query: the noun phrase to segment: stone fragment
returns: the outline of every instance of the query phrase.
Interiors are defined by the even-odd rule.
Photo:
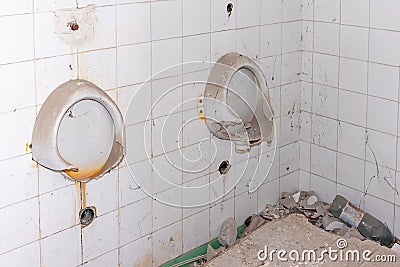
[[[235,243],[237,236],[237,224],[233,217],[229,217],[223,222],[218,239],[218,240],[222,246],[229,246]]]

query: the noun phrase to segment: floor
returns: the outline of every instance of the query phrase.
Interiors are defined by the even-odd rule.
[[[248,236],[242,239],[205,265],[206,267],[257,266],[367,266],[400,266],[400,255],[393,251],[374,242],[369,240],[363,241],[354,238],[346,239],[332,233],[327,232],[309,223],[303,215],[297,214],[292,214],[285,218],[267,223]],[[260,260],[257,255],[261,249],[265,251],[265,246],[267,246],[269,256],[273,250],[284,250],[288,254],[280,254],[283,260],[279,260],[277,252],[272,253],[272,257],[264,258],[265,254],[260,252]],[[313,254],[303,252],[311,250],[316,252],[316,261],[308,261],[308,256]],[[290,260],[297,257],[296,250],[299,254],[299,261]],[[366,255],[371,261],[364,260],[363,255],[364,251]],[[324,255],[323,260],[318,260],[321,254]],[[397,263],[392,261],[394,257],[397,258]],[[322,252],[331,250],[331,254]],[[370,250],[371,254],[367,254],[366,250]],[[302,261],[302,253],[304,256],[305,261]],[[386,261],[385,263],[381,262],[377,262],[377,260]],[[357,255],[359,255],[359,260],[357,260]],[[287,261],[283,261],[286,257]]]

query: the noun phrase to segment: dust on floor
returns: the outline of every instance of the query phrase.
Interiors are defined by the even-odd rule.
[[[249,235],[240,240],[235,244],[219,254],[216,258],[205,264],[206,267],[220,267],[259,266],[374,266],[400,266],[400,255],[386,247],[381,246],[377,243],[369,240],[362,241],[355,238],[344,238],[328,232],[316,227],[310,223],[304,215],[296,214],[292,214],[285,218],[267,223]],[[381,262],[377,262],[378,258]]]

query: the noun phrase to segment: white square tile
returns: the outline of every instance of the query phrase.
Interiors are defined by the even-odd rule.
[[[258,209],[257,204],[257,193],[250,194],[246,192],[240,195],[235,197],[235,222],[236,220],[238,226],[242,225],[248,216],[257,213]]]
[[[329,54],[334,55],[339,55],[339,25],[330,23],[320,22],[314,22],[314,51],[317,52]]]
[[[368,67],[367,62],[352,59],[344,58],[340,58],[340,62],[339,87],[343,89],[349,90],[355,92],[366,94],[367,92],[367,71]]]
[[[280,120],[280,131],[281,135],[279,137],[278,135],[279,145],[282,146],[291,143],[295,141],[299,140],[300,131],[300,127],[299,114],[297,111],[296,113],[289,115],[282,116]],[[276,127],[279,127],[278,123]]]
[[[46,266],[63,266],[67,267],[80,265],[82,261],[81,256],[81,232],[80,226],[76,226],[50,236],[41,240],[41,263]]]
[[[310,170],[311,164],[311,144],[307,142],[303,141],[299,141],[300,147],[300,170],[306,170],[307,172]],[[300,179],[301,181],[302,174],[300,171]],[[302,189],[300,188],[299,188],[300,190]]]
[[[317,21],[322,21],[334,23],[340,23],[340,1],[336,0],[315,0],[314,3],[314,19]]]
[[[94,38],[89,41],[79,49],[82,51],[85,51],[99,49],[115,47],[116,45],[116,6],[106,6],[97,8],[96,9],[96,13],[98,22],[95,28],[95,33]]]
[[[317,194],[318,199],[325,202],[330,203],[332,202],[336,194],[337,189],[336,191],[337,184],[334,182],[324,178],[311,174],[310,183],[310,190],[314,190]]]
[[[364,161],[344,154],[338,153],[337,166],[337,182],[362,192],[364,191]]]
[[[330,180],[336,183],[336,152],[322,147],[311,144],[311,173],[312,173]]]
[[[144,266],[149,267],[153,266],[152,247],[152,236],[151,235],[144,237],[126,245],[121,247],[119,250],[120,257],[120,261],[119,263],[121,267]],[[132,253],[133,250],[136,253]],[[99,266],[95,265],[94,267]],[[118,252],[117,255],[118,257]],[[109,266],[111,265],[106,265]]]
[[[120,224],[119,228],[120,236],[120,245],[124,245],[129,243],[139,238],[147,235],[152,232],[152,199],[149,197],[134,203],[121,208],[120,211]]]
[[[302,34],[302,24],[299,20],[295,22],[283,23],[282,26],[282,39],[281,43],[282,47],[282,53],[294,52],[297,51],[301,50]]]
[[[241,29],[237,30],[237,52],[247,56],[253,59],[255,59],[259,58],[260,50],[260,31],[259,27],[253,27],[251,28]]]
[[[378,28],[390,30],[394,30],[399,31],[400,29],[400,18],[398,15],[400,11],[400,5],[399,1],[393,0],[380,1],[378,0],[370,0],[370,26],[373,28]]]
[[[83,257],[83,261],[87,261],[95,258],[118,247],[118,213],[119,212],[115,211],[99,217],[98,217],[89,225],[82,229],[82,244],[83,246],[82,251]]]
[[[337,118],[338,98],[338,89],[332,87],[316,84],[314,84],[313,86],[312,107],[313,113],[335,119]]]
[[[182,105],[183,111],[195,109],[198,106],[200,99],[204,92],[206,82],[210,73],[210,69],[205,69],[207,70],[203,70],[190,73],[185,73],[183,76],[183,100]]]
[[[79,54],[79,78],[88,80],[92,82],[104,90],[115,89],[117,84],[116,79],[117,79],[116,66],[116,48],[108,49],[98,50]]]
[[[399,66],[400,62],[400,49],[398,49],[398,45],[400,42],[400,32],[396,32],[392,31],[371,29],[369,38],[370,42],[369,47],[369,56],[370,61],[397,66]]]
[[[371,130],[368,130],[367,135],[366,157],[367,161],[375,163],[376,161],[380,165],[394,169],[396,168],[396,137],[391,135]]]
[[[310,190],[310,180],[311,174],[307,171],[300,170],[299,181],[299,190],[307,191]]]
[[[237,0],[237,27],[239,28],[260,25],[261,17],[261,0]]]
[[[148,160],[146,160],[141,162],[133,164],[128,167],[121,168],[119,171],[119,203],[120,207],[124,206],[131,203],[138,201],[145,198],[152,193],[152,175],[151,170],[152,163]]]
[[[95,267],[103,265],[106,266],[112,266],[118,263],[118,250],[116,249],[112,251],[102,255],[94,259],[89,261],[84,264],[84,267]],[[137,251],[139,250],[134,250]]]
[[[190,217],[183,220],[183,251],[189,251],[201,245],[206,243],[210,240],[209,235],[209,210],[207,209]]]
[[[35,163],[31,160],[31,156],[30,154],[18,157],[3,161],[0,161],[0,208],[38,195],[38,176],[37,167]]]
[[[302,13],[303,11],[303,20],[313,20],[313,10],[314,0],[303,0]]]
[[[220,232],[220,229],[222,225],[223,221],[229,217],[234,217],[234,199],[232,198],[228,200],[226,200],[211,207],[210,208],[210,239],[212,239],[218,237]]]
[[[282,115],[289,115],[300,110],[301,106],[300,99],[301,92],[300,87],[300,83],[290,83],[292,84],[285,85],[281,87],[281,109]]]
[[[374,96],[385,98],[390,100],[397,101],[399,96],[399,71],[398,67],[394,67],[380,64],[369,63],[368,74],[368,94]]]
[[[397,102],[387,100],[379,98],[368,96],[367,118],[367,122],[368,128],[384,132],[389,134],[396,135],[397,133],[397,114],[398,106]]]
[[[280,178],[280,191],[281,193],[286,192],[298,192],[299,190],[299,177],[300,171],[298,170],[293,172],[292,172]]]
[[[4,219],[2,223],[2,227],[0,231],[0,236],[1,240],[7,240],[7,242],[0,242],[0,254],[32,242],[39,238],[39,217],[38,198],[33,198],[26,201],[22,202],[0,209],[0,218],[9,218],[8,220]]]
[[[395,170],[376,165],[376,163],[366,162],[365,167],[365,189],[369,195],[371,195],[387,201],[393,203],[394,203],[395,199],[396,179]]]
[[[153,266],[159,266],[169,260],[173,259],[182,254],[183,250],[182,249],[183,240],[182,227],[182,222],[178,222],[174,224],[164,228],[158,231],[153,233],[152,237],[152,241],[153,251],[157,252],[153,254]]]
[[[182,67],[181,65],[183,61],[182,56],[182,38],[175,38],[172,39],[156,41],[152,43],[152,76],[156,75],[157,78],[162,78],[170,76],[178,75],[182,74]],[[165,0],[160,2],[166,2]]]
[[[211,10],[210,6],[211,4],[210,0],[202,1],[200,5],[197,0],[188,0],[183,2],[183,35],[190,35],[209,32],[210,30],[210,22]]]
[[[274,24],[270,25],[265,25],[261,26],[260,31],[260,53],[261,57],[266,57],[281,54],[282,50],[282,36],[281,38],[282,32],[282,25],[280,24]]]
[[[267,86],[270,88],[278,88],[277,90],[279,91],[279,85],[281,84],[282,61],[282,59],[281,54],[276,56],[269,57],[260,59],[260,65],[267,80]],[[271,90],[270,89],[270,94],[272,94]],[[279,114],[279,112],[276,113]]]
[[[34,55],[34,44],[33,27],[34,27],[32,14],[27,14],[23,15],[6,16],[0,17],[0,24],[2,25],[3,29],[4,36],[7,36],[7,41],[1,43],[0,48],[2,52],[0,56],[0,64],[12,63],[19,61],[29,60],[33,59]]]
[[[170,152],[177,149],[181,147],[182,141],[181,131],[182,125],[182,113],[176,113],[164,117],[153,120],[152,125],[152,152],[153,156],[159,155]]]
[[[281,148],[280,149],[280,155],[279,159],[280,163],[280,176],[283,176],[294,171],[299,169],[300,164],[299,160],[300,152],[299,142],[294,142],[296,143],[289,144]]]
[[[173,0],[169,1],[156,1],[151,2],[151,34],[152,40],[155,40],[167,38],[182,36],[182,1],[178,0]],[[168,13],[168,16],[164,15]]]
[[[118,86],[123,86],[137,83],[145,81],[151,77],[151,47],[150,43],[139,44],[119,47],[117,49],[117,80]]]
[[[371,1],[361,0],[344,0],[346,1],[341,1],[341,23],[351,25],[368,27],[369,25],[369,14],[370,10],[369,3]]]
[[[300,132],[300,140],[303,140],[307,142],[311,142],[311,118],[312,114],[307,112],[301,112],[300,117],[300,123],[301,127]]]
[[[211,35],[211,62],[215,62],[221,57],[227,53],[232,52],[236,52],[236,34],[237,36],[236,30],[227,30],[229,31],[213,32]],[[216,2],[217,1],[213,0],[212,3]]]
[[[95,180],[91,180],[91,183],[86,183],[86,206],[96,206],[96,214],[99,216],[117,209],[118,205],[118,190],[117,186],[118,178],[118,171],[114,169],[109,173],[104,176],[100,179]]]
[[[282,9],[283,15],[283,21],[289,21],[298,20],[302,19],[302,1],[292,0],[283,0],[283,11]]]
[[[183,218],[186,218],[206,209],[208,210],[209,208],[209,175],[207,174],[199,178],[189,179],[184,176],[184,181],[191,181],[183,184]],[[208,215],[207,217],[207,224],[208,222]],[[184,175],[188,173],[184,173]],[[208,231],[207,234],[208,237]]]
[[[183,129],[182,138],[183,140],[181,145],[186,146],[196,144],[202,142],[206,142],[210,137],[210,132],[206,124],[198,116],[197,110],[193,109],[184,111],[183,116],[183,120],[182,131]],[[207,148],[204,146],[205,150]]]
[[[173,77],[165,78],[157,80],[153,80],[151,83],[152,87],[151,89],[152,93],[152,117],[157,118],[162,116],[166,116],[171,114],[175,114],[182,111],[182,76],[175,76]],[[180,128],[182,127],[177,124],[175,125]]]
[[[338,118],[339,120],[358,125],[359,126],[365,126],[366,124],[367,95],[365,95],[351,92],[342,90],[339,90],[339,101]]]
[[[369,213],[376,218],[379,218],[379,220],[388,226],[391,231],[393,231],[394,215],[395,206],[392,204],[369,195],[368,194],[365,198],[364,210]]]
[[[28,0],[24,0],[22,1],[14,2],[10,2],[4,3],[2,7],[0,12],[0,16],[9,15],[21,14],[28,13],[32,13],[33,11],[33,1]]]
[[[63,83],[69,80],[78,78],[78,63],[77,61],[78,57],[76,53],[71,55],[60,56],[41,59],[36,60],[36,82],[37,104],[43,104],[45,100],[53,90]]]
[[[366,139],[365,132],[365,128],[357,126],[343,122],[339,122],[338,127],[338,151],[356,157],[360,159],[364,159],[365,155],[365,143]]]
[[[311,112],[312,108],[312,102],[313,88],[313,84],[308,82],[301,82],[301,109],[302,111]]]
[[[200,35],[196,35],[183,38],[183,64],[184,62],[183,69],[184,73],[202,70],[210,67],[211,55],[211,39],[210,41],[211,35],[209,34],[204,34]]]
[[[326,85],[334,86],[334,87],[338,86],[338,67],[339,61],[338,57],[329,55],[315,53],[314,55],[313,68],[313,77],[315,82]]]
[[[0,131],[0,147],[2,148],[0,151],[0,160],[2,160],[17,156],[27,154],[29,151],[25,148],[29,145],[36,115],[35,112],[35,108],[26,108],[28,109],[15,110],[12,112],[2,113],[0,116],[0,125],[7,125],[7,131]]]
[[[314,23],[309,21],[303,21],[302,38],[302,43],[301,41],[302,49],[302,50],[311,51],[313,51],[314,33]],[[309,0],[303,0],[306,1],[311,1]]]
[[[73,8],[76,7],[76,2],[73,0],[56,0],[49,3],[47,1],[43,0],[34,0],[34,4],[35,10],[36,12],[49,11],[53,11],[59,9]]]
[[[266,183],[261,186],[258,191],[258,210],[261,210],[265,208],[266,204],[275,204],[279,199],[280,198],[279,193],[279,178],[274,180]]]
[[[342,25],[340,31],[340,55],[346,57],[363,60],[368,60],[368,46],[369,30],[366,28]]]
[[[40,248],[39,241],[34,242],[27,245],[13,250],[7,253],[0,255],[0,265],[3,266],[40,266]],[[23,257],[20,256],[23,255]]]
[[[31,107],[35,105],[35,97],[34,64],[33,60],[28,62],[17,63],[5,65],[0,65],[0,78],[2,82],[3,93],[0,102],[0,113],[1,113],[27,107]],[[23,74],[23,79],[19,78]]]
[[[152,168],[153,192],[158,193],[174,187],[176,187],[182,184],[182,157],[181,152],[177,150],[177,151],[170,152],[166,154],[163,154],[152,159]],[[178,188],[174,189],[178,191]]]
[[[182,210],[181,206],[182,200],[182,191],[179,187],[175,187],[155,195],[153,201],[153,231],[157,231],[170,225],[182,220]]]
[[[337,149],[337,121],[332,119],[327,118],[316,115],[312,115],[312,143],[317,145],[335,150]]]
[[[132,125],[126,127],[126,156],[125,161],[129,164],[141,161],[146,159],[151,158],[152,154],[151,147],[151,124],[150,120],[145,122]]]
[[[39,180],[39,190],[40,194],[44,194],[61,188],[64,187],[75,184],[75,182],[64,177],[61,173],[53,171],[39,165],[38,164]]]
[[[232,29],[236,28],[237,14],[237,9],[236,0],[229,2],[225,0],[211,0],[211,32]],[[228,3],[232,3],[233,5],[233,9],[231,13],[227,13],[227,7]]]
[[[281,0],[271,0],[269,1],[261,1],[261,24],[268,24],[277,23],[282,21],[283,7],[283,1]]]
[[[118,88],[118,106],[124,118],[125,125],[129,125],[145,121],[151,119],[151,83],[147,81],[147,83]]]
[[[307,82],[312,82],[313,77],[312,76],[312,72],[313,63],[312,65],[313,57],[313,53],[305,51],[302,51],[301,54],[301,65],[301,80]]]
[[[300,81],[301,73],[301,52],[295,52],[293,53],[283,54],[282,57],[282,66],[281,83],[283,84],[290,83],[298,81]]]
[[[40,221],[41,233],[42,237],[46,237],[55,233],[71,227],[77,225],[78,221],[79,206],[80,200],[78,195],[80,190],[75,186],[69,186],[41,195],[40,198]]]
[[[137,3],[135,4],[121,5],[117,6],[117,18],[117,45],[123,45],[150,41],[151,28],[150,27],[150,3]]]

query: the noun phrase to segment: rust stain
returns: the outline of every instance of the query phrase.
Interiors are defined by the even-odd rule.
[[[65,173],[72,178],[77,181],[82,180],[91,179],[99,175],[103,168],[105,164],[104,162],[102,165],[96,168],[92,169],[82,169],[77,171],[75,170],[66,170]]]
[[[199,119],[200,119],[205,123],[206,121],[206,117],[205,119],[203,108],[198,106],[200,105],[198,104],[202,104],[203,100],[202,101],[202,96],[200,97],[199,98],[197,102],[196,108],[198,115]]]
[[[86,208],[87,204],[86,195],[86,183],[81,183],[81,190],[82,204],[82,208]]]
[[[26,153],[29,153],[30,146],[28,141],[27,143],[26,141],[25,148]]]

